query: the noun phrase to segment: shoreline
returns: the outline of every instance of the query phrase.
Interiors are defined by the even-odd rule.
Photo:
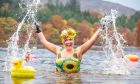
[[[90,50],[98,50],[96,51],[100,50],[104,50],[101,48],[104,46],[98,45],[95,45],[91,46]],[[29,47],[31,48],[36,47],[38,48],[36,49],[47,49],[42,45],[40,44],[36,46],[37,45],[32,44],[31,43]],[[140,47],[134,46],[126,46],[125,44],[124,49],[130,48],[128,49],[134,49],[134,48],[138,50],[140,50]],[[3,48],[7,49],[8,45],[6,44],[0,44],[0,49],[4,49]],[[78,47],[80,45],[75,45],[74,48]],[[64,46],[59,44],[57,44],[62,47]],[[24,48],[20,46],[19,48]]]

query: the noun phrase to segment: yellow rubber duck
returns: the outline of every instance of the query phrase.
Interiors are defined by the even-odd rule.
[[[34,78],[35,74],[35,69],[33,67],[27,66],[23,67],[23,60],[19,58],[17,58],[12,61],[13,65],[10,71],[11,72],[11,76],[14,77],[28,78]]]

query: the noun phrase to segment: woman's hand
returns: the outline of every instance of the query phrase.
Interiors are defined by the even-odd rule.
[[[36,33],[40,33],[41,31],[40,26],[36,23],[34,23],[34,24],[36,28]]]
[[[25,56],[25,61],[28,62],[30,61],[30,54],[27,52]]]
[[[112,20],[113,21],[111,16],[107,16],[103,17],[100,21],[100,25],[102,26],[99,28],[103,30],[111,24],[112,24]]]

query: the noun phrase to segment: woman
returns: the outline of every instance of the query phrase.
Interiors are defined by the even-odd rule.
[[[56,54],[56,70],[59,72],[65,72],[72,73],[79,72],[80,70],[80,63],[82,59],[83,55],[95,42],[99,36],[100,32],[103,29],[98,29],[95,33],[91,38],[91,39],[86,42],[80,46],[75,49],[73,48],[74,44],[74,38],[76,35],[75,29],[74,31],[71,27],[66,28],[68,29],[63,30],[60,36],[61,38],[61,40],[63,44],[64,48],[61,47],[47,41],[45,38],[38,25],[36,25],[36,32],[42,44],[49,50],[55,54]]]

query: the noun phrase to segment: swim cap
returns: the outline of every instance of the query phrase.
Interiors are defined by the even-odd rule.
[[[72,27],[68,27],[62,31],[60,36],[62,44],[63,42],[64,44],[65,39],[70,38],[68,39],[73,39],[74,40],[75,35],[76,37],[76,32],[73,28],[72,30]]]

